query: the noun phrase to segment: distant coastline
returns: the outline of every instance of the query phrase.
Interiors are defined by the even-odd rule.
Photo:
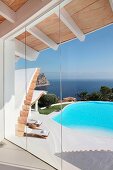
[[[55,94],[59,97],[61,96],[60,91],[62,92],[62,97],[64,98],[70,96],[77,98],[76,94],[81,93],[79,92],[87,91],[89,93],[95,92],[99,90],[101,86],[107,86],[111,88],[113,87],[113,80],[92,80],[94,81],[90,80],[62,80],[61,84],[60,86],[60,82],[59,79],[54,80],[50,79],[49,82],[50,82],[48,86],[48,83],[45,83],[47,84],[46,86],[42,84],[42,85],[37,87],[36,90],[44,90],[49,92],[50,93]],[[61,87],[62,85],[62,89]]]

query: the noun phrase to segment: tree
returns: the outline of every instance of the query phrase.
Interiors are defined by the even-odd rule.
[[[101,86],[100,91],[101,94],[104,95],[112,93],[112,89],[108,88],[110,87],[105,86]]]
[[[113,94],[112,92],[109,96],[109,101],[113,101]]]
[[[113,92],[113,88],[111,88],[112,94]]]
[[[101,100],[104,101],[111,101],[112,97],[112,89],[108,88],[110,87],[105,86],[101,86],[100,91],[100,92],[102,96]]]
[[[44,95],[40,98],[38,104],[39,102],[39,107],[45,107],[49,108],[52,104],[54,104],[58,102],[58,99],[56,95],[54,94],[48,94]]]
[[[91,94],[90,94],[88,98],[89,100],[94,101],[99,101],[103,99],[100,97],[102,97],[100,93],[99,92],[95,92]]]
[[[77,94],[78,97],[83,101],[90,101],[88,100],[95,101],[113,101],[113,88],[110,88],[106,86],[101,86],[100,91],[98,92],[94,92],[90,94],[89,95],[86,91],[84,92],[79,93],[81,94]]]
[[[89,92],[85,91],[83,92],[82,92],[76,95],[83,101],[86,101],[88,97],[88,93]]]

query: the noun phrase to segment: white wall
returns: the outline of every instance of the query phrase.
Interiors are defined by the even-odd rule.
[[[26,149],[26,137],[24,141],[19,138],[18,139],[15,135],[15,125],[16,127],[17,116],[15,108],[15,43],[12,39],[12,41],[6,40],[4,43],[4,101],[5,119],[5,138],[18,145]],[[18,89],[20,88],[18,85]]]
[[[2,95],[4,95],[3,90],[3,47],[4,49],[3,44],[3,40],[0,40],[0,140],[1,142],[4,138],[4,116],[3,105],[4,101],[3,103],[4,96]]]
[[[25,74],[25,69],[15,71],[15,42],[10,40],[5,40],[4,45],[5,49],[4,47],[4,104],[5,120],[5,138],[18,145],[25,149],[26,149],[26,137],[22,138],[15,136],[15,129],[17,122],[18,117],[20,112],[23,101],[26,94],[26,87],[28,87],[34,73],[35,69],[27,69]],[[1,124],[4,122],[0,116],[0,126],[4,127],[4,125]],[[27,82],[26,79],[26,73],[27,75]],[[1,89],[3,87],[0,87],[0,91]],[[1,71],[0,73],[2,73]]]
[[[9,140],[19,146],[27,150],[47,162],[56,167],[60,167],[60,161],[56,159],[54,155],[54,151],[56,146],[54,138],[54,132],[52,135],[52,130],[48,128],[49,126],[53,127],[53,123],[51,126],[51,123],[44,117],[40,117],[40,119],[38,119],[43,121],[43,125],[41,128],[49,130],[51,132],[49,136],[46,140],[33,138],[19,137],[15,136],[15,127],[20,109],[25,95],[26,93],[26,87],[28,88],[29,85],[35,70],[36,69],[27,69],[25,74],[25,69],[21,70],[15,71],[15,42],[6,40],[5,42],[4,55],[4,99],[5,107],[4,105],[5,113],[5,138]],[[59,139],[60,137],[60,130],[59,128],[58,133]]]
[[[32,79],[33,74],[34,76],[35,68],[29,68],[31,69],[28,69],[24,70],[26,69],[15,70],[15,114],[18,115],[21,109],[21,107],[23,103],[24,98],[26,94],[26,86],[27,88],[30,84],[30,82]]]
[[[5,117],[5,137],[10,137],[15,130],[14,124],[12,122],[16,121],[15,120],[14,103],[15,103],[14,92],[14,78],[15,62],[15,54],[14,56],[15,45],[14,41],[10,41],[6,40],[4,43],[4,101]]]

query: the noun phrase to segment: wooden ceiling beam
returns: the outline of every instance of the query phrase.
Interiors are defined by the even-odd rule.
[[[51,48],[55,50],[59,49],[58,48],[58,47],[57,43],[56,43],[45,34],[36,27],[34,27],[27,30],[27,31],[31,34],[36,38],[43,42],[44,43]]]
[[[63,7],[60,11],[60,15],[59,16],[59,11],[55,12],[56,13],[59,18],[60,16],[60,19],[71,31],[80,41],[84,41],[85,39],[85,35],[84,34],[75,22],[69,14]]]
[[[14,23],[16,19],[16,12],[15,12],[4,3],[1,1],[0,2],[0,15],[2,16],[7,20],[12,23]]]
[[[57,11],[58,11],[65,6],[71,2],[73,0],[55,0],[50,2],[54,4],[53,5],[52,9],[48,10],[48,12],[47,12],[43,15],[35,20],[27,26],[28,29],[33,27],[40,23],[41,22],[46,19]],[[55,2],[55,1],[60,3],[57,4],[55,5],[54,6]]]
[[[110,5],[113,12],[113,0],[109,0]]]
[[[5,38],[12,39],[14,38],[25,31],[25,27],[27,24],[27,28],[31,28],[33,27],[42,21],[50,16],[55,13],[55,11],[59,9],[59,7],[61,8],[63,7],[72,1],[73,0],[53,0],[55,1],[48,0],[44,1],[32,0],[34,1],[30,0],[24,4],[16,13],[16,22],[13,24],[9,23],[7,20],[0,24],[0,38],[7,39]]]
[[[16,35],[18,31],[20,32],[24,28],[25,30],[25,26],[29,23],[30,23],[34,20],[39,16],[41,15],[48,10],[48,8],[52,6],[51,0],[47,0],[43,1],[39,0],[30,0],[28,1],[20,8],[19,9],[16,13],[16,20],[13,24],[6,20],[2,23],[0,25],[0,38],[5,39],[10,37],[14,35],[15,33]]]

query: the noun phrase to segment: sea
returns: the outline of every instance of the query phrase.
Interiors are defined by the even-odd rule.
[[[72,97],[76,97],[77,99],[77,94],[81,92],[86,91],[89,93],[95,92],[99,91],[100,87],[103,86],[107,86],[111,88],[113,88],[113,80],[109,79],[111,80],[90,80],[92,79],[88,80],[72,80],[74,79],[70,80],[68,79],[64,80],[66,79],[61,80],[61,83],[60,80],[56,79],[51,79],[49,80],[50,84],[51,85],[40,87],[38,87],[37,90],[43,90],[48,91],[48,93],[56,94],[59,99],[62,95],[62,98],[71,96]]]

